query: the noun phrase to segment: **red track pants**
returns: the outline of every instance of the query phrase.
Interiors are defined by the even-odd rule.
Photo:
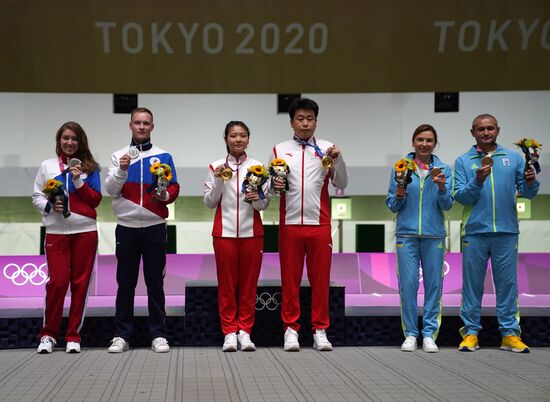
[[[306,257],[307,273],[312,293],[311,321],[313,332],[317,329],[325,329],[329,327],[329,313],[328,309],[330,274],[332,255],[331,225],[279,225],[279,245],[282,286],[282,302],[281,315],[285,331],[289,327],[297,331],[301,328],[298,322],[300,315],[300,288],[303,272],[304,257]]]
[[[46,285],[46,302],[44,314],[44,325],[40,332],[40,337],[48,335],[57,340],[61,323],[65,296],[70,283],[71,295],[71,301],[67,329],[65,337],[66,341],[80,342],[80,331],[83,321],[88,288],[92,272],[98,244],[98,236],[97,231],[65,235],[53,234],[46,234],[45,241],[45,248],[49,275],[49,279]]]
[[[224,335],[242,330],[250,334],[254,325],[256,298],[256,290],[262,262],[263,236],[245,238],[235,238],[213,237],[213,243],[216,261],[218,284],[218,301],[220,321]]]

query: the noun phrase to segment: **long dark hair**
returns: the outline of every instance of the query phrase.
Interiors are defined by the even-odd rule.
[[[82,161],[81,167],[83,172],[90,173],[98,169],[99,165],[95,160],[89,149],[87,136],[84,130],[77,122],[69,121],[62,125],[57,132],[56,137],[56,153],[59,157],[62,153],[60,142],[61,135],[66,129],[70,130],[76,134],[78,142],[78,149],[74,156]]]

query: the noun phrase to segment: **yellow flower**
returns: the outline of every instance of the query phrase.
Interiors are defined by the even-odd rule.
[[[284,159],[280,158],[275,158],[271,163],[272,166],[284,166],[286,165],[286,161]]]
[[[173,176],[172,173],[172,171],[170,167],[168,167],[164,169],[164,179],[168,181],[171,181]]]
[[[59,180],[53,179],[48,179],[43,189],[43,193],[49,196],[56,190],[60,187],[62,186],[62,184]]]
[[[522,146],[529,148],[537,149],[542,147],[542,144],[537,141],[534,139],[525,138],[521,138],[517,143],[513,143],[516,145],[521,147]]]
[[[255,166],[251,166],[248,170],[252,173],[258,176],[264,176],[265,174],[265,170],[263,166],[261,165],[253,165]]]
[[[395,163],[394,168],[396,172],[404,172],[407,168],[407,164],[406,160],[402,159]]]
[[[150,172],[154,174],[158,173],[157,172],[157,171],[161,166],[160,162],[159,162],[152,164],[150,168]]]

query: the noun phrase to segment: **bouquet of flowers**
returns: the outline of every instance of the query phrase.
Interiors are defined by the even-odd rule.
[[[286,178],[290,171],[289,167],[285,160],[280,158],[276,158],[272,160],[269,166],[269,173],[272,178],[278,178],[276,177],[282,178],[285,184],[285,188],[279,191],[280,195],[281,194],[285,193],[289,188],[288,182]]]
[[[250,191],[256,190],[258,193],[260,199],[265,199],[265,195],[263,191],[262,186],[267,180],[269,176],[263,165],[255,165],[250,167],[249,167],[245,178],[242,184],[242,193],[245,194]],[[246,202],[251,203],[251,201],[245,200]]]
[[[167,188],[169,183],[173,176],[171,167],[167,164],[158,162],[155,163],[150,166],[150,171],[153,175],[153,182],[147,190],[149,192],[156,188],[156,194],[160,196]]]
[[[400,187],[406,189],[407,184],[412,181],[411,176],[414,171],[416,171],[417,167],[416,163],[412,159],[406,158],[402,158],[396,162],[394,166],[395,174],[395,179]]]
[[[535,168],[537,175],[541,170],[540,165],[538,161],[539,157],[538,149],[542,148],[542,144],[535,140],[526,138],[521,138],[518,142],[514,144],[521,148],[525,156],[526,163],[525,168],[526,171],[532,167]]]
[[[66,193],[62,182],[56,179],[48,179],[42,191],[47,197],[50,203],[54,204],[58,200],[63,200],[63,217],[68,218],[71,214],[68,207],[68,196]]]

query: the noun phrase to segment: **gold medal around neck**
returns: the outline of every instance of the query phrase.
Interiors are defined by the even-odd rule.
[[[233,173],[231,169],[227,167],[226,167],[224,168],[223,168],[220,175],[222,179],[226,181],[231,180],[232,176],[233,178]]]
[[[430,175],[432,179],[432,180],[436,178],[442,172],[440,168],[435,167],[430,170]]]
[[[492,157],[490,156],[486,156],[481,159],[481,165],[484,166],[493,166],[494,161]]]
[[[330,156],[326,155],[322,158],[322,166],[327,170],[332,168],[333,164],[333,160]]]

